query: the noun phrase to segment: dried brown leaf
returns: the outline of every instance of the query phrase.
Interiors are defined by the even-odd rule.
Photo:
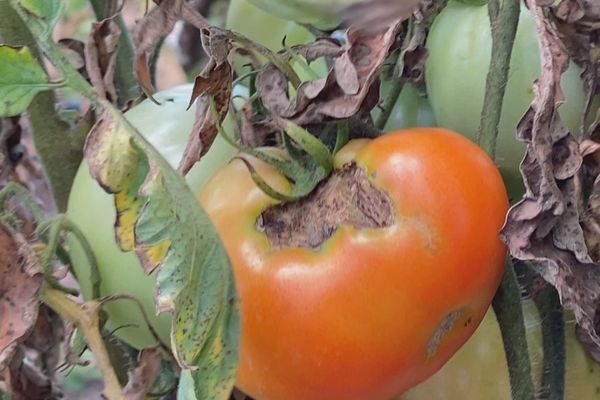
[[[313,42],[306,44],[301,44],[290,47],[295,53],[305,58],[308,63],[310,63],[322,57],[337,57],[343,53],[343,49],[338,40],[330,38],[319,38]]]
[[[376,33],[370,33],[352,28],[348,32],[348,44],[345,54],[335,61],[340,64],[330,75],[335,74],[335,85],[327,85],[315,98],[307,108],[307,114],[312,115],[312,109],[316,109],[320,115],[337,119],[349,118],[357,114],[364,109],[368,109],[376,104],[364,104],[369,94],[374,87],[379,88],[378,75],[381,67],[394,45],[397,37],[402,27],[401,20],[391,26]],[[343,64],[350,63],[355,70],[359,85],[359,90],[354,94],[345,92],[339,85],[340,78],[335,71],[345,70]],[[294,118],[300,123],[317,122],[321,121],[307,121],[303,112]],[[328,83],[332,83],[332,79],[328,78]]]
[[[280,115],[287,115],[295,111],[295,103],[288,98],[288,81],[283,72],[278,69],[274,64],[268,63],[262,67],[257,76],[256,81],[256,91],[260,93],[262,104],[271,114]],[[300,87],[299,92],[302,93],[304,84]]]
[[[427,50],[425,44],[427,36],[427,31],[434,17],[445,7],[447,0],[441,1],[427,0],[423,0],[413,14],[411,22],[410,34],[406,39],[406,43],[403,47],[398,59],[396,70],[397,74],[402,77],[407,81],[417,85],[423,83],[424,72],[424,68],[427,56]]]
[[[240,115],[241,115],[240,128],[240,139],[241,143],[247,146],[254,147],[265,146],[267,137],[272,133],[279,130],[269,119],[265,119],[255,115],[253,115],[251,103],[247,103],[242,109]]]
[[[170,1],[162,1],[155,7],[137,23],[133,31],[133,38],[135,49],[135,70],[141,87],[145,94],[151,98],[154,90],[148,65],[149,56],[154,50],[159,41],[171,32],[175,25],[180,19],[183,11],[184,0],[172,0]]]
[[[228,62],[229,55],[232,49],[229,35],[229,31],[215,27],[210,27],[202,30],[201,39],[205,52],[210,56],[211,60],[218,67],[222,64]]]
[[[203,72],[196,78],[193,90],[192,101],[197,100],[196,120],[194,124],[190,138],[186,146],[183,157],[178,168],[181,173],[186,174],[201,157],[208,152],[218,133],[217,125],[213,119],[210,104],[211,97],[214,101],[220,118],[219,124],[223,121],[229,109],[231,95],[233,75],[231,66],[227,61],[218,65],[211,60]]]
[[[0,373],[0,380],[3,384],[7,392],[10,393],[13,400],[46,400],[55,398],[57,396],[53,396],[55,387],[46,374],[34,365],[24,362],[27,357],[23,348],[19,347],[15,355],[5,370]]]
[[[115,102],[117,101],[117,93],[114,84],[114,74],[117,57],[117,50],[121,31],[115,22],[111,19],[107,19],[97,22],[93,22],[90,36],[85,46],[84,52],[86,68],[88,76],[98,95],[102,98]]]
[[[11,360],[18,345],[23,342],[31,331],[36,321],[39,308],[39,294],[43,278],[41,267],[33,250],[22,236],[0,223],[0,372],[4,369]]]
[[[77,69],[79,73],[83,75],[87,79],[89,79],[85,66],[85,45],[82,41],[71,38],[63,38],[58,41],[58,43],[61,48],[67,55],[72,66]]]
[[[580,221],[582,213],[582,185],[580,175],[582,160],[579,145],[560,121],[557,108],[564,100],[560,85],[560,77],[568,65],[567,51],[543,8],[537,5],[535,0],[526,0],[536,22],[542,62],[542,73],[540,79],[534,83],[535,99],[517,128],[517,136],[527,144],[527,152],[521,168],[527,191],[523,199],[511,209],[501,235],[509,247],[512,255],[519,259],[531,261],[542,277],[557,288],[563,305],[574,312],[577,322],[595,344],[600,345],[600,338],[594,324],[600,297],[600,268],[590,257]]]
[[[162,356],[158,347],[146,348],[140,352],[137,368],[130,372],[128,382],[124,389],[124,396],[126,400],[144,400],[149,391],[159,374]]]
[[[168,1],[156,1],[159,5],[153,8],[147,15],[136,24],[133,33],[133,37],[135,49],[135,63],[134,67],[141,87],[145,94],[153,100],[152,94],[154,90],[148,65],[148,61],[151,54],[160,40],[168,35],[173,29],[179,20],[184,20],[202,30],[210,27],[210,24],[189,4],[182,0],[170,0]]]

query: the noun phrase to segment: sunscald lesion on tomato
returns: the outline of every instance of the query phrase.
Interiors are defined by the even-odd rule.
[[[234,267],[240,298],[242,323],[241,360],[236,382],[242,390],[258,400],[352,399],[388,400],[431,375],[465,342],[483,317],[500,280],[506,251],[498,236],[508,205],[505,189],[496,167],[480,148],[458,134],[436,129],[414,129],[384,135],[375,140],[349,143],[350,150],[344,149],[337,155],[351,161],[364,172],[360,187],[371,185],[390,197],[392,223],[378,227],[361,228],[346,220],[315,245],[276,245],[257,224],[259,217],[277,202],[266,195],[256,186],[243,162],[234,160],[215,175],[200,193],[200,200],[219,232]],[[247,160],[269,184],[283,192],[289,191],[289,182],[271,167],[249,156]],[[319,220],[312,222],[318,232]]]

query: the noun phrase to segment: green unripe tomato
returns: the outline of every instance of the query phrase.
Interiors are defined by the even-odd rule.
[[[164,343],[170,343],[170,317],[168,313],[156,315],[153,298],[155,282],[154,274],[146,276],[134,252],[122,252],[115,241],[114,225],[116,214],[113,197],[105,192],[90,175],[87,163],[83,161],[78,171],[70,195],[67,213],[87,237],[97,259],[102,280],[101,295],[127,293],[140,300],[154,328]],[[155,97],[161,102],[160,106],[146,100],[126,113],[126,117],[167,160],[173,167],[177,167],[185,147],[195,119],[195,106],[186,111],[193,85],[183,85],[157,93]],[[136,348],[146,347],[155,343],[137,306],[132,301],[120,300],[106,304],[105,308],[109,317],[106,328],[116,331],[117,336]],[[186,177],[187,183],[196,193],[215,171],[228,162],[235,150],[219,135],[210,150],[192,169]],[[92,291],[90,276],[90,266],[82,249],[77,241],[70,237],[69,250],[75,271],[84,297],[90,300]],[[231,126],[231,122],[226,121],[226,125]],[[238,87],[237,92],[244,91]]]
[[[476,141],[485,90],[486,79],[491,55],[491,32],[487,6],[461,3],[451,0],[434,21],[427,40],[428,58],[426,64],[426,82],[428,95],[438,125],[462,133]],[[516,126],[533,100],[533,82],[541,74],[535,23],[528,9],[522,5],[511,61],[509,76],[502,110],[496,154],[498,163],[510,192],[520,192],[522,186],[518,167],[525,153],[525,145],[516,139]],[[559,110],[561,118],[572,132],[579,133],[579,121],[585,98],[582,82],[580,78],[581,69],[572,63],[562,77],[561,84],[566,100]]]
[[[506,360],[500,331],[494,312],[490,309],[474,334],[458,352],[433,376],[396,400],[465,400],[469,399],[502,400],[511,400],[511,390]],[[584,348],[575,338],[575,325],[572,316],[568,315],[566,319],[565,334],[566,360],[565,393],[564,400],[600,400],[600,366],[589,356]],[[532,363],[534,384],[539,389],[543,372],[543,356],[541,322],[537,309],[532,301],[528,300],[523,303],[524,315],[528,346]]]
[[[290,20],[280,18],[257,7],[247,0],[231,0],[227,13],[226,28],[241,34],[273,51],[282,50],[284,42],[287,47],[312,42],[315,38],[306,28]],[[302,67],[297,63],[293,63],[294,69],[302,81],[326,76],[327,69],[324,60],[317,60],[309,66]],[[234,59],[234,67],[239,76],[246,72],[242,66],[250,62],[248,58],[237,55]],[[313,72],[307,70],[309,67]]]
[[[300,23],[313,25],[321,29],[331,29],[340,24],[342,11],[346,7],[358,1],[356,0],[249,0],[258,7],[281,18],[296,21]]]
[[[417,127],[435,127],[436,123],[431,106],[427,98],[419,93],[418,89],[410,84],[406,83],[403,87],[384,128],[384,132],[391,132],[406,128]],[[383,83],[381,91],[381,97],[385,99],[389,95],[390,86]],[[372,113],[375,120],[381,114],[381,110],[376,107]]]

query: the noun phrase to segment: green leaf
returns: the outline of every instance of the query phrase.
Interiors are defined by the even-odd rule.
[[[50,36],[57,22],[61,15],[63,8],[63,1],[59,0],[19,0],[19,6],[30,14],[34,16],[43,27],[44,35],[46,36]]]
[[[327,175],[333,170],[333,158],[326,145],[312,134],[293,122],[285,120],[281,120],[284,129],[287,135],[293,139],[299,146],[303,150],[307,153],[312,156],[316,163],[323,168]]]
[[[155,302],[158,312],[173,312],[173,325],[171,333],[171,344],[174,355],[182,368],[192,370],[197,397],[204,400],[225,399],[232,389],[238,361],[240,328],[238,305],[231,264],[216,230],[182,177],[110,105],[105,104],[106,111],[92,131],[86,144],[85,155],[92,175],[108,191],[115,194],[117,213],[116,231],[121,247],[134,249],[147,273],[156,270],[157,281]]]
[[[37,93],[50,89],[54,86],[49,80],[44,70],[39,64],[27,47],[21,47],[19,48],[6,45],[0,45],[0,116],[12,116],[17,115],[25,111]]]

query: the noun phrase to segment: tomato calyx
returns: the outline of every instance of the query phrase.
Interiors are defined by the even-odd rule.
[[[257,229],[267,235],[271,248],[294,247],[300,247],[318,250],[322,244],[335,233],[340,225],[350,225],[357,229],[382,228],[390,226],[394,221],[394,215],[392,201],[387,193],[374,185],[368,178],[367,171],[353,161],[346,164],[340,169],[333,172],[327,179],[322,181],[311,194],[300,199],[281,204],[272,205],[266,208],[259,216],[256,223]]]

